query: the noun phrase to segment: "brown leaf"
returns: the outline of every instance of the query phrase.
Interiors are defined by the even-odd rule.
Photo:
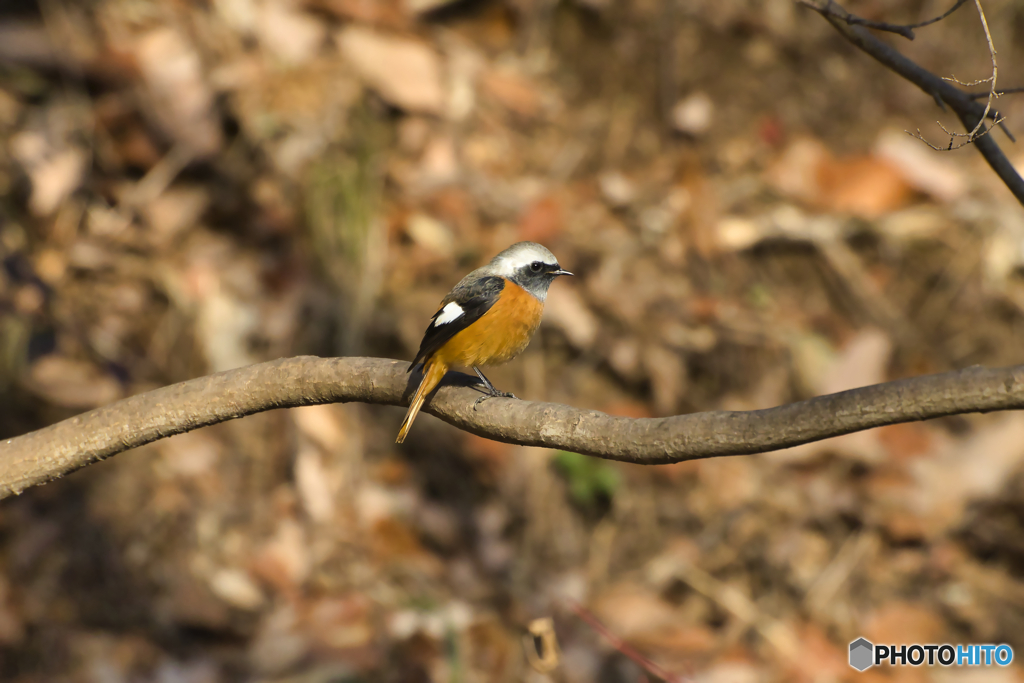
[[[873,643],[941,643],[947,634],[944,618],[928,606],[921,603],[891,602],[880,607],[869,616],[864,624],[863,635]]]
[[[517,652],[517,641],[503,626],[498,619],[493,618],[477,621],[466,630],[467,653],[466,660],[471,670],[481,676],[481,680],[507,680],[505,675]]]
[[[369,652],[355,652],[370,645],[375,633],[372,621],[373,604],[366,596],[356,594],[346,596],[329,597],[310,603],[304,613],[303,626],[309,635],[315,651],[352,656],[358,654],[358,660],[369,657]]]
[[[518,228],[520,240],[548,243],[559,235],[564,225],[562,206],[558,198],[551,195],[547,195],[530,204],[520,217]]]
[[[800,627],[798,634],[800,645],[800,655],[794,667],[797,680],[815,681],[840,680],[850,669],[846,651],[829,640],[819,624],[807,623]]]
[[[319,523],[329,522],[335,514],[335,498],[338,487],[336,478],[325,468],[321,452],[311,443],[305,440],[299,443],[295,457],[294,475],[296,490],[304,509],[311,519]]]
[[[298,11],[293,2],[286,0],[265,0],[258,5],[256,27],[257,35],[262,43],[279,59],[286,64],[301,64],[307,62],[317,54],[326,36],[326,25],[311,15]]]
[[[287,518],[280,521],[275,537],[265,544],[254,559],[252,566],[253,573],[285,595],[293,594],[305,581],[311,570],[311,560],[304,530],[297,521]]]
[[[88,409],[111,403],[121,398],[123,393],[120,383],[91,363],[50,354],[39,359],[32,364],[26,384],[28,389],[50,403],[66,408],[79,409]]]
[[[513,113],[526,118],[533,118],[540,114],[542,106],[542,98],[535,85],[518,74],[488,70],[483,73],[480,78],[480,86],[483,91],[501,105]]]
[[[256,610],[264,604],[264,595],[256,584],[247,573],[237,569],[229,568],[223,568],[216,571],[210,576],[209,583],[212,592],[219,598],[230,605],[239,609],[250,610]]]
[[[794,355],[802,380],[814,394],[821,395],[884,382],[893,345],[887,334],[877,329],[869,328],[861,331],[850,340],[839,353],[833,354],[825,345],[825,341],[810,335],[795,338]],[[781,457],[788,462],[806,461],[826,452],[839,453],[847,457],[872,463],[881,461],[887,454],[877,431],[862,431],[827,440],[784,450]]]
[[[545,313],[545,322],[562,331],[569,343],[576,349],[589,350],[595,342],[599,331],[600,323],[580,295],[577,287],[565,282],[559,282],[558,289],[548,297]]]
[[[914,188],[940,201],[950,202],[960,197],[966,192],[966,180],[961,166],[953,162],[951,158],[934,152],[918,140],[900,130],[890,129],[881,133],[875,143],[875,152],[878,157],[893,165]]]
[[[141,211],[152,230],[151,234],[157,244],[165,245],[180,237],[181,233],[191,228],[195,228],[198,221],[210,205],[211,199],[205,187],[194,185],[172,187],[141,206]]]
[[[908,424],[894,425],[879,428],[876,433],[880,441],[884,445],[891,457],[898,459],[903,459],[928,454],[935,446],[935,441],[932,437],[932,428],[921,424],[909,423]]]
[[[144,80],[152,100],[149,110],[162,128],[194,155],[207,156],[220,151],[223,142],[219,121],[214,110],[213,92],[204,79],[202,65],[194,47],[176,30],[169,28],[157,28],[143,35],[135,44],[134,50]]]
[[[88,158],[84,150],[76,146],[71,145],[52,150],[50,144],[41,134],[33,132],[23,132],[11,137],[9,144],[12,156],[21,164],[31,181],[32,192],[29,202],[29,208],[36,216],[45,216],[54,212],[81,184],[87,167]]]
[[[875,218],[903,207],[913,198],[913,189],[896,166],[886,160],[875,156],[865,155],[840,159],[823,165],[819,170],[818,180],[820,191],[818,201],[825,210],[848,213],[865,218]]]
[[[409,18],[403,7],[404,0],[305,0],[304,4],[311,9],[327,12],[343,19],[384,28],[399,29],[406,27],[410,23]]]
[[[715,109],[711,97],[704,92],[696,92],[677,102],[671,109],[670,118],[672,124],[675,129],[683,133],[694,136],[698,136],[708,131],[714,121]]]
[[[0,576],[0,644],[7,646],[15,646],[24,638],[25,632],[22,616],[15,608],[10,599],[11,595],[10,587],[6,577]]]
[[[500,442],[470,434],[465,432],[463,439],[467,454],[471,459],[481,464],[495,475],[502,472],[507,464],[514,455],[518,447],[514,445]]]
[[[613,586],[596,598],[592,608],[594,613],[616,636],[626,639],[632,638],[640,634],[675,624],[681,620],[675,609],[659,596],[641,585],[623,582]]]
[[[394,36],[358,26],[352,26],[342,30],[337,39],[342,54],[352,65],[365,82],[391,104],[410,111],[440,114],[444,105],[444,93],[441,82],[441,64],[438,55],[427,45],[418,41]]]
[[[914,190],[897,166],[886,159],[871,155],[865,155],[837,158],[818,140],[805,137],[794,141],[768,169],[768,181],[784,194],[824,211],[847,213],[867,218],[874,218],[905,206],[911,200]]]
[[[965,439],[947,443],[935,457],[914,459],[909,465],[916,481],[915,486],[909,491],[904,503],[908,510],[927,522],[928,532],[936,534],[958,523],[961,519],[966,505],[975,500],[992,497],[1000,491],[1024,458],[1024,416],[1017,414],[1007,414],[986,420],[976,432]]]

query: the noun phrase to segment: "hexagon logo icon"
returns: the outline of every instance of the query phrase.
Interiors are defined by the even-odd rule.
[[[862,637],[850,643],[849,648],[849,663],[851,667],[861,672],[864,671],[873,665],[873,644]]]

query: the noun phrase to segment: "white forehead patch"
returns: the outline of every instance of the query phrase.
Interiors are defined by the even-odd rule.
[[[438,326],[450,323],[463,315],[464,313],[463,309],[455,302],[450,302],[444,307],[434,321],[434,326]]]
[[[540,262],[552,266],[557,264],[557,259],[548,249],[539,244],[531,242],[520,242],[499,253],[491,262],[498,273],[506,277],[511,277],[517,270],[534,262]]]

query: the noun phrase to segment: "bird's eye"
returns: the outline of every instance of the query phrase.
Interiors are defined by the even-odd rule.
[[[541,272],[543,265],[541,262],[536,262],[536,261],[530,264],[530,268],[532,272],[537,273]]]

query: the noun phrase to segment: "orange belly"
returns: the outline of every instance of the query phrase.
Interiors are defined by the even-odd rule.
[[[540,322],[543,310],[543,303],[511,281],[507,281],[498,300],[481,318],[454,336],[435,355],[448,365],[478,366],[500,364],[508,361],[520,354],[528,345]]]

